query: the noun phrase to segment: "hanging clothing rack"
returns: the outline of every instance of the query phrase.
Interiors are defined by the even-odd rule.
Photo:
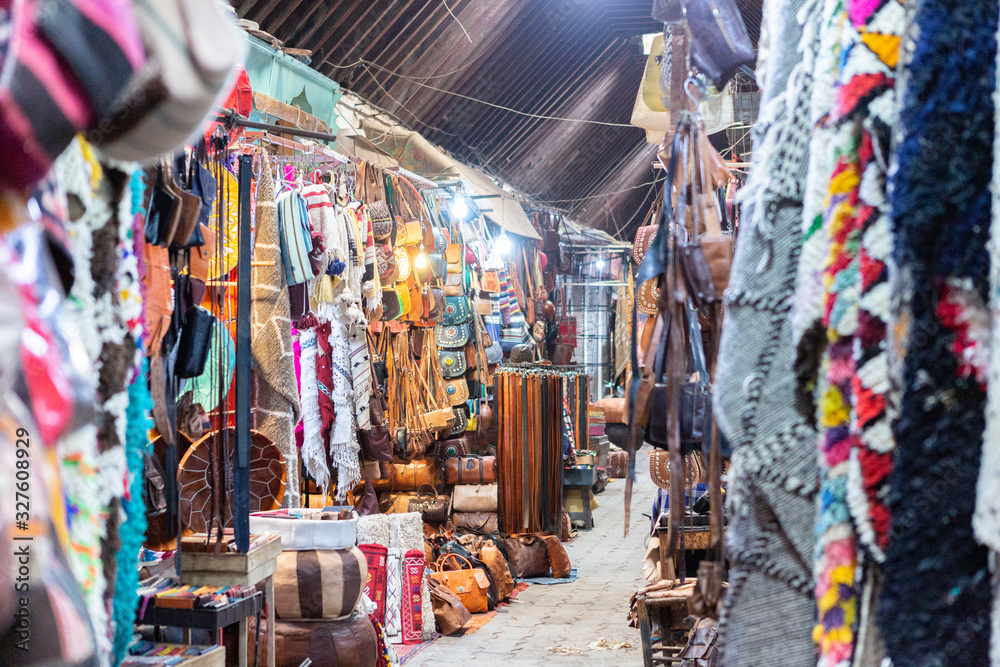
[[[231,109],[226,109],[218,112],[217,122],[234,126],[267,131],[272,133],[330,142],[337,142],[337,136],[332,134],[303,130],[297,128],[281,126],[274,124],[252,121]]]

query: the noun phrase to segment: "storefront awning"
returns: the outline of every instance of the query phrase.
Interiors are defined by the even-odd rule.
[[[329,127],[332,134],[337,132],[336,111],[337,103],[342,95],[339,85],[298,60],[281,52],[255,37],[244,34],[250,45],[245,67],[253,90],[300,109],[318,118]]]

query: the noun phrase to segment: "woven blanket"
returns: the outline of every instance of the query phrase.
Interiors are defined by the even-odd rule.
[[[990,355],[988,366],[987,426],[983,446],[983,452],[973,524],[977,539],[995,552],[1000,551],[1000,326],[995,325],[1000,311],[1000,142],[995,138],[1000,136],[999,130],[995,135],[992,191],[993,195],[990,243],[988,247],[990,255],[990,299],[989,308],[994,320],[989,347]],[[991,664],[1000,664],[1000,600],[995,587],[991,639]],[[1000,98],[999,91],[994,98],[996,104]],[[995,121],[1000,128],[1000,114]],[[999,583],[994,575],[994,587]]]
[[[254,428],[274,442],[285,458],[286,472],[286,491],[283,505],[295,507],[299,504],[298,450],[295,445],[294,430],[300,418],[300,407],[294,365],[289,301],[279,239],[273,179],[267,154],[261,156],[261,175],[258,180],[255,228],[254,259],[260,264],[252,267],[251,312],[251,349],[253,360],[252,387]],[[271,261],[274,265],[261,265]]]
[[[402,643],[402,617],[401,606],[402,584],[401,574],[403,550],[395,548],[388,549],[385,601],[385,632],[390,641],[394,643]]]
[[[896,665],[988,665],[991,595],[986,549],[978,545],[971,529],[975,498],[970,492],[978,480],[985,425],[985,356],[989,333],[987,301],[989,262],[986,244],[990,229],[990,185],[994,144],[994,106],[998,11],[998,0],[923,0],[915,4],[911,42],[900,49],[913,55],[903,75],[900,120],[889,193],[895,240],[893,258],[898,268],[893,286],[896,347],[902,355],[898,416],[892,423],[897,449],[888,498],[893,527],[886,552],[884,585],[877,616],[889,655]]]
[[[422,619],[423,607],[422,588],[426,563],[424,550],[407,550],[402,559],[401,582],[401,625],[403,644],[417,644],[422,642],[423,618]]]
[[[729,590],[720,624],[720,639],[727,667],[770,665],[797,667],[814,663],[812,576],[810,564],[815,543],[814,526],[817,465],[815,432],[797,410],[790,311],[802,242],[802,211],[810,135],[809,116],[812,82],[799,49],[804,31],[800,16],[816,35],[823,2],[816,0],[791,0],[767,4],[765,22],[770,41],[765,67],[760,119],[755,128],[753,164],[747,186],[742,192],[742,225],[726,298],[727,317],[722,334],[717,381],[716,416],[733,449],[728,498],[732,520],[727,540],[732,564]],[[805,45],[810,52],[818,47],[818,40]]]

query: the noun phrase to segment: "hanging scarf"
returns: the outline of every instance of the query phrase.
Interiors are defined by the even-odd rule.
[[[332,397],[338,418],[335,422],[330,441],[331,464],[338,470],[337,501],[345,501],[348,493],[362,480],[359,455],[360,451],[360,444],[357,438],[357,429],[354,417],[354,409],[353,374],[351,370],[349,344],[343,327],[336,326],[332,329],[330,337],[331,351],[331,363],[333,374]]]
[[[301,448],[302,464],[321,491],[324,498],[329,492],[331,478],[324,445],[322,418],[319,403],[319,391],[317,369],[318,342],[316,329],[310,328],[299,330],[299,337],[301,352],[301,395],[303,434],[303,442]]]
[[[318,389],[318,402],[321,420],[321,432],[323,441],[328,443],[336,416],[336,412],[332,398],[333,384],[333,376],[331,344],[330,340],[331,326],[328,321],[316,329],[317,346],[316,367],[316,373]]]
[[[970,491],[978,478],[983,443],[985,396],[983,369],[978,367],[988,334],[986,304],[989,264],[986,243],[989,234],[998,12],[997,0],[923,0],[916,4],[912,42],[902,50],[913,54],[904,74],[899,137],[896,142],[890,200],[896,242],[892,253],[899,274],[892,289],[902,371],[899,416],[892,424],[898,451],[890,479],[889,505],[894,523],[886,554],[884,586],[878,616],[889,656],[896,665],[986,665],[991,600],[986,549],[977,545],[972,529],[974,498]]]
[[[313,248],[308,212],[305,200],[298,191],[291,190],[281,193],[276,199],[281,253],[287,285],[296,285],[304,283],[316,277],[309,256]]]

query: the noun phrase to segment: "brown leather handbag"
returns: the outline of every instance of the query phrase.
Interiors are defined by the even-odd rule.
[[[457,529],[463,529],[471,532],[489,535],[496,533],[498,529],[498,517],[496,513],[480,512],[454,512],[451,519],[453,526]]]
[[[716,667],[719,663],[718,649],[716,643],[718,632],[718,622],[710,618],[703,618],[697,622],[690,632],[688,643],[679,655],[681,667]]]
[[[662,193],[657,196],[642,225],[637,232],[633,244],[632,255],[635,266],[640,266],[658,231],[663,198]],[[636,292],[636,306],[639,312],[648,315],[656,315],[659,292],[656,280],[648,280],[637,286]]]
[[[366,430],[362,429],[358,430],[358,437],[365,460],[370,461],[384,461],[388,462],[392,460],[392,445],[390,436],[388,415],[389,407],[388,400],[379,382],[373,381],[373,388],[370,396],[369,409],[371,428]],[[373,380],[377,377],[375,363],[383,361],[369,331],[368,335],[369,355]]]
[[[415,491],[424,485],[438,487],[441,483],[441,474],[436,461],[432,458],[417,459],[407,462],[394,462],[390,464],[390,474],[388,479],[373,481],[373,487],[379,491]]]
[[[435,620],[440,631],[444,635],[454,634],[462,630],[471,619],[471,614],[458,597],[448,588],[431,577],[428,582]]]
[[[514,346],[510,353],[510,362],[516,364],[531,363],[534,358],[534,345],[524,344],[520,344]]]
[[[486,564],[492,575],[497,588],[498,597],[501,602],[509,599],[514,589],[515,584],[507,562],[500,551],[494,544],[484,540],[479,552],[479,559]]]
[[[445,473],[446,483],[450,485],[463,484],[492,484],[497,482],[497,467],[496,458],[492,456],[460,456],[447,459],[445,463]]]
[[[447,521],[450,498],[444,495],[438,495],[435,488],[430,485],[423,485],[418,489],[417,498],[409,500],[408,507],[409,512],[420,512],[425,523],[442,524]]]
[[[604,409],[605,418],[605,422],[609,424],[613,423],[626,424],[627,422],[626,398],[605,397],[596,402],[600,406]]]
[[[447,459],[454,457],[470,455],[472,446],[469,438],[465,436],[463,436],[446,439],[435,444],[435,456],[443,467]]]
[[[524,535],[509,537],[503,541],[506,551],[508,560],[513,567],[516,575],[520,579],[528,577],[543,576],[548,574],[550,570],[548,548],[544,539],[535,535]]]
[[[448,553],[441,556],[433,567],[434,571],[429,574],[430,578],[444,586],[456,596],[470,613],[483,613],[489,611],[489,605],[488,598],[490,583],[486,573],[472,565],[469,560],[457,554]],[[447,570],[448,565],[456,569]]]
[[[568,577],[571,573],[572,568],[570,560],[558,536],[554,535],[545,535],[541,537],[545,542],[547,550],[549,564],[551,569],[553,578],[563,578]]]

